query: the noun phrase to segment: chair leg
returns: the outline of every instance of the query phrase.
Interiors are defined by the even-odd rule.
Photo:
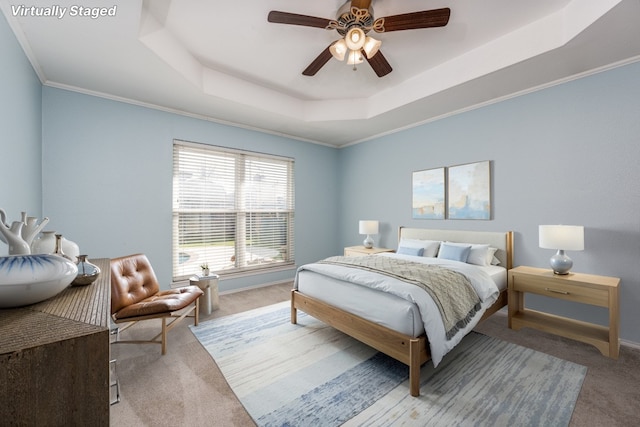
[[[198,326],[199,320],[199,313],[200,297],[197,297],[195,301],[195,305],[194,326]]]
[[[162,328],[161,332],[150,340],[117,340],[113,343],[127,343],[131,344],[135,343],[139,344],[148,343],[161,344],[161,354],[165,356],[167,349],[167,339],[168,333],[178,322],[186,317],[192,317],[191,312],[196,311],[193,315],[194,319],[194,325],[198,327],[199,321],[199,298],[196,298],[194,306],[189,305],[188,307],[178,311],[182,314],[171,313],[171,317],[161,317],[162,324]],[[140,320],[128,320],[126,326],[119,328],[118,333],[125,330],[132,326]],[[171,319],[169,323],[167,323],[167,319]]]
[[[166,353],[167,329],[166,318],[162,317],[162,329],[161,336],[162,334],[161,341],[161,354],[163,355],[167,354]]]

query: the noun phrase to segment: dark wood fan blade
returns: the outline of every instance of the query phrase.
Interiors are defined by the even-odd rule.
[[[351,7],[355,7],[361,9],[369,9],[369,8],[371,4],[371,0],[351,0]]]
[[[308,76],[313,76],[333,57],[329,49],[330,45],[313,61],[311,63],[302,73],[303,75]]]
[[[363,57],[365,57],[372,68],[378,77],[383,77],[390,73],[393,69],[392,68],[380,50],[373,57],[369,59],[363,51]]]
[[[390,16],[377,19],[374,24],[374,30],[378,32],[385,32],[435,27],[439,27],[447,25],[450,15],[450,8],[437,9]],[[383,25],[375,25],[380,23],[381,21]]]
[[[270,11],[268,15],[268,22],[295,25],[305,26],[309,27],[326,28],[332,20],[328,19],[304,15],[278,11]]]

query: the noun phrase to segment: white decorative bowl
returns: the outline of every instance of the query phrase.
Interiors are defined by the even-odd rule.
[[[72,261],[56,255],[48,254],[38,254],[36,255],[16,255],[0,257],[0,308],[7,308],[18,307],[36,303],[55,296],[63,290],[73,281],[77,274],[77,267]]]

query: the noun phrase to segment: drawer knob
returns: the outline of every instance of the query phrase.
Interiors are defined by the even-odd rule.
[[[551,292],[566,295],[570,295],[570,293],[566,291],[559,290],[553,289],[547,287],[545,290]]]

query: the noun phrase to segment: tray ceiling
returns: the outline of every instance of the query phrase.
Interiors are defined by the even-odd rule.
[[[448,26],[377,34],[382,49],[394,72],[379,79],[365,61],[354,70],[344,62],[330,60],[313,78],[300,74],[319,53],[339,37],[336,31],[266,22],[270,9],[334,19],[343,1],[304,2],[289,0],[245,0],[241,2],[205,2],[200,0],[86,1],[84,7],[116,7],[114,16],[93,18],[67,15],[61,18],[39,16],[16,9],[16,3],[0,0],[3,12],[43,84],[82,92],[333,146],[343,146],[393,132],[533,90],[640,59],[640,3],[636,0],[458,0],[454,2],[427,0],[372,0],[375,17],[446,7],[452,8]],[[61,0],[54,3],[64,9],[79,4],[73,1]],[[52,7],[51,2],[33,1],[27,7]]]

